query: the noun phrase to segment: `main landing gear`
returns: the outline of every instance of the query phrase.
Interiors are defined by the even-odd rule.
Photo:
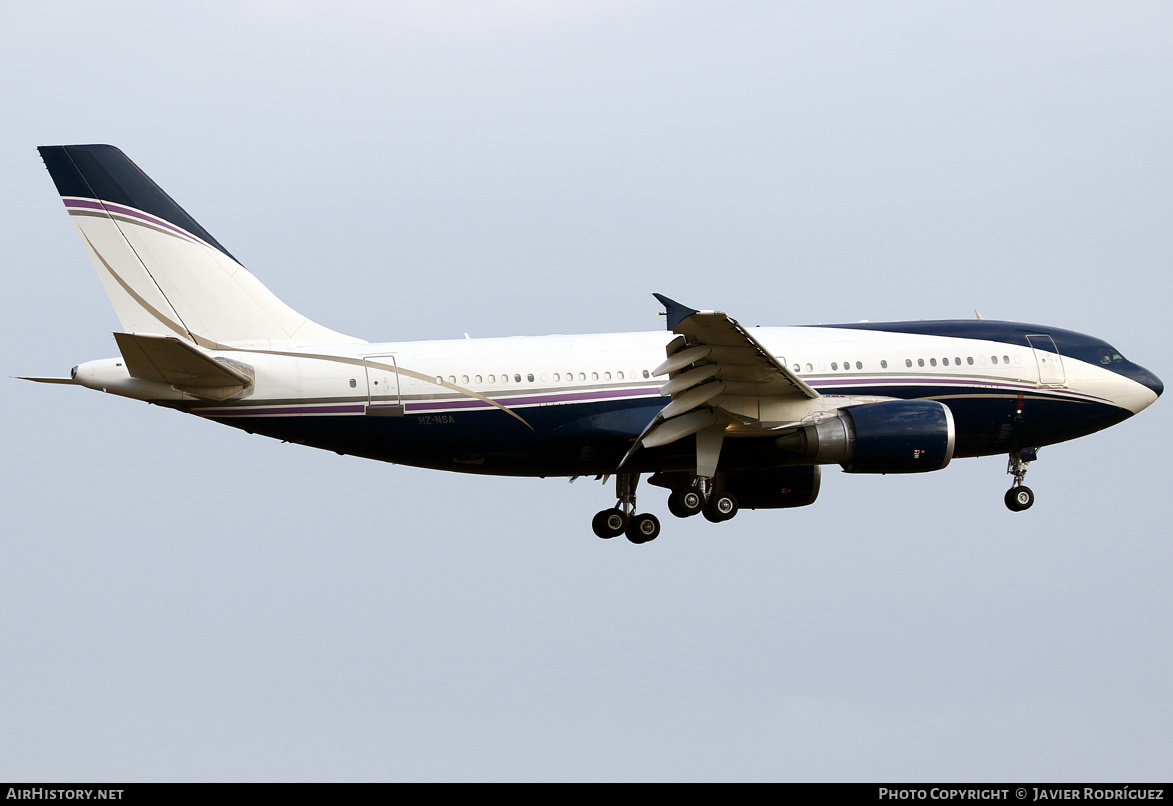
[[[641,544],[655,539],[660,533],[661,528],[658,518],[650,513],[635,514],[635,489],[639,480],[639,474],[623,473],[616,476],[616,489],[617,503],[616,507],[601,511],[594,516],[591,526],[598,537],[608,539],[624,534],[632,543]]]
[[[712,479],[698,478],[693,486],[677,489],[669,495],[668,504],[670,512],[678,518],[687,518],[701,513],[709,522],[718,523],[728,520],[735,516],[738,510],[738,504],[735,496],[727,492],[713,493],[712,488]]]
[[[631,473],[616,475],[616,491],[617,503],[615,507],[598,512],[592,520],[592,529],[599,538],[610,539],[624,534],[632,542],[638,544],[649,542],[659,536],[662,527],[657,517],[651,514],[635,514],[636,500],[635,491],[640,475]],[[727,521],[738,513],[738,503],[736,497],[730,492],[713,492],[713,479],[700,477],[692,485],[674,490],[669,497],[668,506],[674,516],[684,518],[701,514],[709,521],[715,523]]]
[[[1004,498],[1007,508],[1015,512],[1026,510],[1033,505],[1035,498],[1034,492],[1023,484],[1028,464],[1037,459],[1037,448],[1025,448],[1020,450],[1015,450],[1009,454],[1007,473],[1014,477],[1013,486],[1007,492]]]

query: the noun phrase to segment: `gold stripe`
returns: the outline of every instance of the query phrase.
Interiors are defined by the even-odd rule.
[[[254,352],[263,354],[312,359],[358,366],[367,366],[390,371],[398,375],[404,375],[434,385],[450,389],[462,395],[482,401],[507,413],[522,423],[532,431],[536,431],[531,424],[513,410],[489,398],[469,389],[443,381],[437,384],[434,376],[427,375],[401,367],[368,360],[364,362],[362,358],[351,358],[332,356],[325,356],[308,353],[270,350],[239,350],[235,348],[222,346],[217,349],[229,351]]]
[[[174,322],[139,295],[109,264],[79,226],[83,238],[105,268],[121,287],[146,311],[167,328],[205,348],[221,351],[248,352],[328,361],[350,365],[369,366],[390,371],[398,375],[404,375],[452,390],[462,395],[476,399],[502,410],[518,420],[532,431],[537,430],[513,410],[485,396],[460,386],[446,382],[437,384],[434,377],[400,367],[362,359],[328,356],[297,352],[234,348],[205,338]]]
[[[194,335],[184,327],[174,322],[164,314],[151,305],[128,284],[112,267],[104,258],[85,233],[79,226],[79,231],[86,242],[108,272],[136,303],[166,327],[176,333],[188,339],[193,339]]]

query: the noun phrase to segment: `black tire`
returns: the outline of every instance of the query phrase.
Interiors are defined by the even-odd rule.
[[[669,497],[668,506],[671,513],[678,518],[685,518],[693,516],[701,512],[703,508],[703,500],[699,492],[691,488],[674,491]]]
[[[660,534],[661,528],[658,518],[651,514],[640,514],[632,517],[629,521],[625,530],[625,534],[632,543],[639,544],[645,543],[655,539]]]
[[[737,514],[738,504],[735,496],[729,493],[720,493],[712,496],[705,510],[705,516],[712,522],[721,522],[729,520]]]
[[[1030,508],[1033,504],[1035,499],[1034,492],[1025,486],[1016,486],[1007,491],[1004,501],[1008,509],[1015,512],[1023,511]]]
[[[610,539],[624,533],[627,521],[622,511],[617,508],[613,508],[601,511],[595,515],[592,521],[592,529],[597,536],[604,539]]]

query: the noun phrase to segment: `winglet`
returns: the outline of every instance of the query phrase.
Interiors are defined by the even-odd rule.
[[[667,330],[674,331],[681,321],[699,312],[698,310],[690,308],[658,293],[653,293],[653,296],[665,306],[667,319]]]

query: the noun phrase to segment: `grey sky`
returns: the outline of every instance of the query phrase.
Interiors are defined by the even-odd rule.
[[[598,483],[465,477],[381,464],[282,444],[98,393],[5,380],[0,556],[0,779],[699,779],[1168,780],[1173,773],[1167,460],[1171,445],[1167,400],[1108,432],[1044,450],[1027,478],[1039,502],[1016,516],[1003,508],[1004,458],[962,460],[925,477],[850,477],[828,468],[819,502],[803,510],[744,513],[724,526],[670,518],[659,490],[640,501],[664,519],[665,535],[644,547],[594,538],[588,520],[613,497]],[[0,2],[0,154],[6,258],[2,374],[64,374],[74,363],[115,354],[116,319],[34,149],[41,144],[106,141],[118,145],[279,296],[320,323],[373,340],[658,329],[653,290],[761,325],[973,316],[1039,322],[1099,335],[1168,381],[1173,143],[1173,7],[1159,3],[480,2],[111,4]]]

